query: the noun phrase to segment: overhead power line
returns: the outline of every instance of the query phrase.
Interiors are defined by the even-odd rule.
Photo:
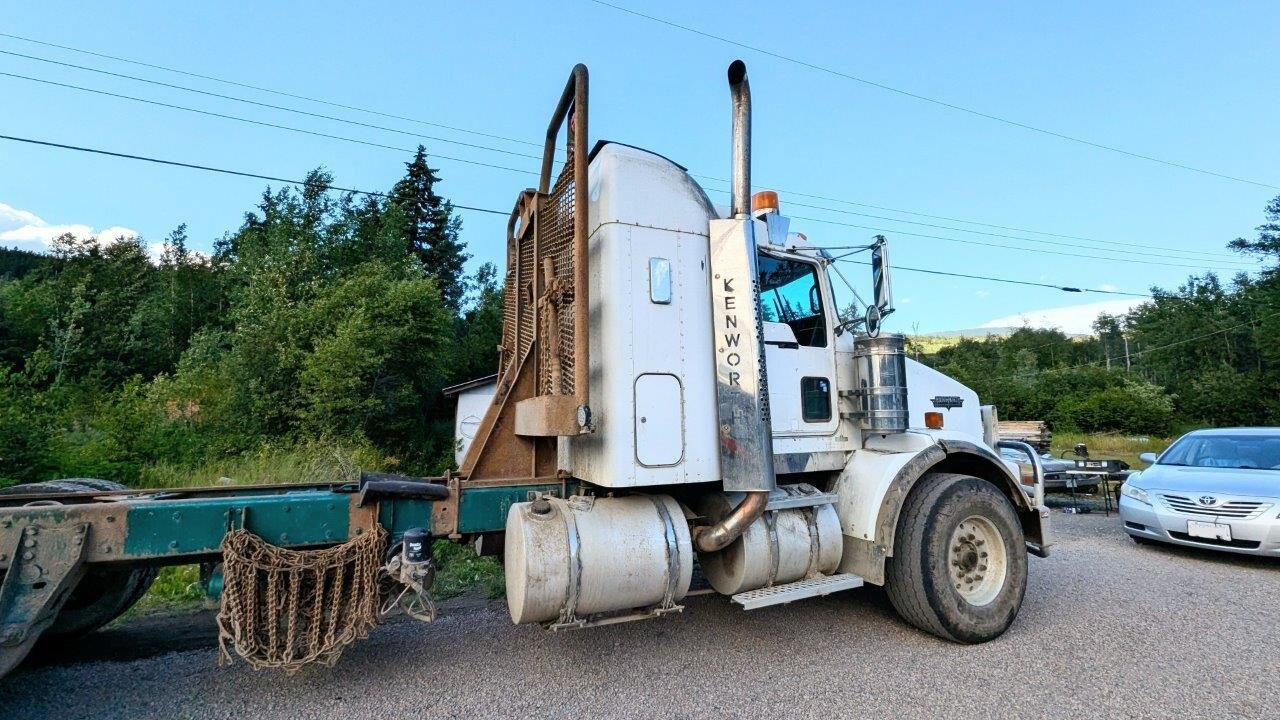
[[[0,139],[36,145],[146,162],[164,165],[290,184],[303,187],[310,185],[308,182],[249,172],[125,153],[7,135],[0,135]],[[326,184],[324,189],[335,191],[385,198],[387,193],[350,188]],[[453,204],[456,209],[507,216],[509,213],[496,210],[465,205]]]
[[[7,33],[0,33],[1,37],[80,54],[162,71],[336,108],[364,113],[462,133],[541,148],[542,144],[502,135],[385,112],[319,98],[184,70]],[[1066,239],[1160,250],[1220,259],[1228,262],[1226,253],[1168,248],[1162,245],[1105,241],[1083,236],[1010,226],[849,200],[778,187],[778,191],[788,196],[801,197],[927,218]],[[10,52],[6,54],[163,86],[251,104],[405,134],[412,134],[405,131],[304,111],[152,80],[18,53]],[[728,184],[726,179],[691,173],[696,178]],[[518,154],[486,146],[474,145],[478,149]],[[824,208],[831,212],[857,214],[831,208]]]
[[[1134,258],[1100,256],[1037,248],[1030,248],[966,239],[912,232],[894,228],[886,228],[797,215],[788,216],[794,219],[839,226],[949,242],[1018,251],[1111,262],[1120,262],[1143,265],[1156,265],[1203,270],[1221,270],[1235,272],[1243,272],[1241,268],[1221,267],[1164,262]]]
[[[729,45],[759,53],[778,60],[848,80],[857,83],[974,116],[1089,147],[1205,175],[1270,189],[1280,189],[1280,185],[1249,179],[1136,152],[1037,126],[909,91],[835,69],[779,53],[642,12],[604,0],[590,0],[598,5]]]
[[[0,71],[0,75],[42,84],[146,104],[311,136],[408,153],[414,152],[413,148],[404,147],[317,131],[230,114],[196,108],[40,78]],[[1089,259],[1099,259],[1148,265],[1148,264],[1197,269],[1205,269],[1199,265],[1178,264],[1145,259],[1133,259],[1121,257],[1104,257],[1033,248],[1023,248],[995,243],[925,234],[801,216],[792,217],[823,223],[913,236],[959,243]],[[432,153],[432,157],[529,175],[538,175],[533,171]],[[1211,269],[1238,271],[1239,268],[1215,267]],[[1123,253],[1127,251],[1111,251],[1117,253]]]
[[[1171,248],[1163,245],[1102,240],[1091,238],[996,224],[894,208],[780,189],[779,194],[787,198],[786,204],[845,215],[874,218],[953,230],[955,231],[1043,243],[1048,241],[1009,235],[982,232],[975,230],[922,223],[901,218],[885,217],[854,211],[797,202],[788,198],[792,196],[816,199],[896,213],[979,226],[1091,243],[1100,246],[1113,245],[1145,250],[1158,250],[1180,253],[1186,256],[1175,259],[1248,264],[1235,260],[1229,253]],[[723,183],[729,185],[730,181],[714,177],[690,173],[691,177],[701,180]],[[709,190],[730,194],[729,188],[712,188],[708,186]],[[1113,252],[1105,247],[1096,248]],[[771,187],[766,184],[761,187]]]
[[[542,144],[496,134],[461,128],[448,125],[331,101],[323,99],[221,78],[215,76],[187,71],[176,68],[68,46],[9,33],[0,32],[1,37],[133,65],[164,71],[189,77],[310,102],[341,109],[360,112],[382,117],[414,123],[421,125],[477,135],[541,148]]]
[[[536,160],[541,160],[542,156],[445,138],[417,133],[375,124],[362,122],[325,114],[312,112],[183,86],[50,59],[3,50],[0,50],[0,54],[13,56],[109,76],[246,104],[321,119],[423,139]]]
[[[0,135],[0,139],[39,146],[87,153],[241,177],[246,177],[290,184],[306,187],[308,183],[276,176],[146,156],[8,135]],[[1075,293],[1093,293],[1147,297],[1137,293],[1059,286],[1043,283],[990,276],[965,274],[897,265],[893,268],[904,271],[957,277],[1003,283],[1041,287]],[[509,212],[486,208],[454,204],[453,208],[509,217]],[[325,189],[380,197],[387,197],[385,193],[327,185]],[[842,260],[863,264],[859,261]]]
[[[414,153],[416,149],[392,145],[300,128],[180,105],[49,80],[0,71],[0,76],[15,78],[84,92],[168,108],[192,113],[323,138],[408,153]],[[468,164],[524,174],[537,175],[533,171],[432,153],[432,157]]]
[[[9,77],[47,85],[172,109],[311,136],[408,153],[413,153],[414,149],[307,129],[170,103],[66,83],[0,71],[0,76]],[[959,243],[1078,258],[1195,269],[1211,269],[1240,272],[1241,268],[1214,266],[1190,265],[1183,263],[1171,263],[1146,259],[1145,255],[1140,259],[1088,255],[1036,248],[1028,248],[920,233],[800,216],[792,217],[822,223]],[[533,171],[432,153],[432,157],[528,175],[538,175]],[[1111,251],[1118,254],[1128,251]]]
[[[959,273],[912,267],[894,264],[891,270],[902,270],[933,275],[982,280],[986,281],[1046,288],[1073,293],[1094,293],[1134,297],[1151,298],[1151,294],[1121,291],[1063,286],[1037,282],[980,275]],[[838,262],[870,266],[870,262],[837,258]]]

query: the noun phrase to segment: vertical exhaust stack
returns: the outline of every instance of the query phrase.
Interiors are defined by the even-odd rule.
[[[711,220],[710,229],[711,302],[715,335],[717,386],[717,414],[720,431],[720,473],[725,491],[744,493],[742,501],[714,525],[694,527],[693,542],[698,552],[714,553],[730,545],[765,512],[771,492],[776,488],[762,321],[757,293],[756,222],[751,216],[750,150],[751,146],[751,98],[745,63],[738,59],[729,66],[727,75],[732,99],[732,218]]]
[[[751,95],[745,62],[736,59],[729,67],[727,72],[733,107],[732,140],[732,204],[731,213],[733,218],[749,218],[751,211]]]

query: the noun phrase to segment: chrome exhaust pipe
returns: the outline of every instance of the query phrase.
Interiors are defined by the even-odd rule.
[[[751,188],[750,169],[751,157],[751,103],[750,90],[745,63],[736,59],[729,67],[727,72],[733,107],[732,139],[732,215],[736,218],[745,218],[750,216]]]
[[[751,105],[750,90],[745,62],[736,59],[728,68],[727,74],[733,106],[732,131],[732,218],[749,220],[751,212],[751,183],[750,179],[751,143]],[[748,527],[764,514],[771,492],[758,490],[749,492],[729,514],[713,525],[693,527],[692,539],[696,550],[706,553],[719,551],[736,541]],[[766,442],[761,448],[771,462],[772,445]],[[772,463],[766,462],[767,475],[772,475]],[[753,275],[755,263],[748,264]],[[766,388],[759,388],[760,393],[768,392]],[[763,363],[763,347],[759,357]],[[754,254],[754,242],[750,250]]]
[[[694,548],[700,552],[713,552],[723,549],[741,536],[744,531],[764,513],[770,497],[770,491],[754,491],[748,493],[739,505],[715,525],[694,527],[692,534]]]

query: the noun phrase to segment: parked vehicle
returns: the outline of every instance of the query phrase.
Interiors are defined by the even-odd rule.
[[[1046,451],[1038,456],[1044,475],[1044,487],[1046,491],[1055,490],[1067,490],[1073,473],[1078,470],[1077,461],[1056,457]],[[1091,475],[1074,475],[1077,489],[1082,492],[1096,492],[1103,477],[1102,475],[1089,474]],[[1002,458],[1016,463],[1030,472],[1026,454],[1020,450],[1003,446],[1000,450]]]
[[[1121,488],[1120,515],[1125,531],[1137,542],[1154,541],[1256,555],[1280,556],[1280,428],[1227,428],[1195,431],[1183,436],[1161,454],[1145,453],[1140,458],[1151,466],[1130,476]]]

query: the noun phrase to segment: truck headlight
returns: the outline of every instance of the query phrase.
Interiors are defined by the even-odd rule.
[[[1141,488],[1135,486],[1129,482],[1124,482],[1121,487],[1121,494],[1144,504],[1151,505],[1147,491]]]

